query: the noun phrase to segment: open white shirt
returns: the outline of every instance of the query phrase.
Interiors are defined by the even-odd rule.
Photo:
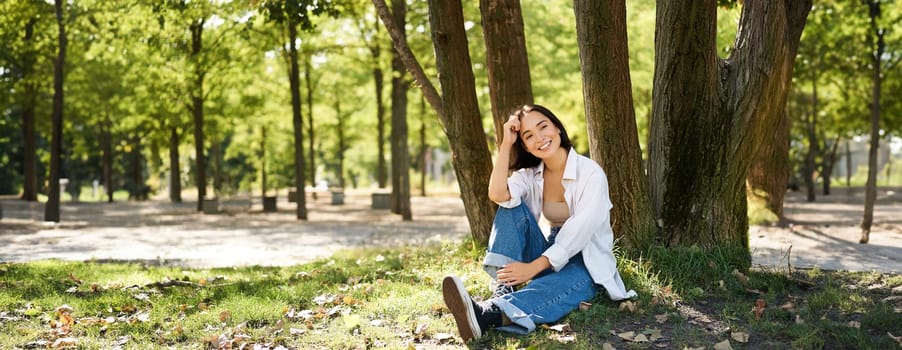
[[[619,300],[635,297],[636,293],[632,290],[627,291],[616,267],[616,259],[613,254],[613,231],[610,224],[610,211],[612,204],[610,199],[606,175],[599,165],[589,158],[578,154],[571,148],[568,155],[562,179],[565,200],[570,210],[570,217],[562,226],[556,236],[555,243],[542,254],[548,258],[554,270],[558,271],[568,263],[570,258],[581,252],[587,269],[595,282],[605,288],[612,300]],[[538,223],[543,206],[544,162],[535,167],[520,169],[512,174],[508,179],[508,187],[512,199],[498,203],[501,207],[514,208],[525,202]]]

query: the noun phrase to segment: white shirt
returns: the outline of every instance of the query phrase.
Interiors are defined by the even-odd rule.
[[[610,224],[610,210],[613,206],[610,200],[606,175],[600,166],[592,160],[577,153],[571,148],[568,155],[562,179],[565,200],[570,210],[570,217],[562,226],[556,236],[555,243],[542,254],[548,258],[554,270],[558,271],[568,263],[570,258],[581,252],[587,269],[595,282],[605,288],[612,300],[619,300],[635,297],[636,293],[631,290],[627,291],[616,268],[616,259],[613,254],[613,231]],[[520,169],[512,174],[508,179],[508,188],[512,199],[498,203],[502,207],[513,208],[525,202],[538,223],[543,206],[544,162],[535,167]]]

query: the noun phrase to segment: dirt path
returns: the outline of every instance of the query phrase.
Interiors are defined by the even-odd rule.
[[[411,200],[415,222],[402,222],[399,217],[384,210],[371,210],[369,192],[348,192],[344,205],[330,205],[328,197],[308,202],[309,222],[296,221],[292,204],[280,201],[278,213],[262,214],[260,201],[244,202],[225,203],[223,215],[196,214],[193,203],[171,204],[165,201],[104,203],[64,203],[61,224],[42,224],[43,206],[38,203],[27,203],[11,198],[0,199],[4,215],[0,223],[0,261],[27,261],[53,258],[71,260],[128,260],[201,267],[248,265],[285,265],[301,263],[328,256],[343,248],[375,245],[424,244],[463,239],[469,230],[460,199],[456,197],[416,197]],[[878,202],[870,245],[857,244],[863,199],[860,193],[849,194],[842,188],[830,197],[818,197],[817,203],[806,203],[802,193],[791,193],[787,196],[786,215],[791,227],[751,227],[750,244],[755,265],[772,267],[814,267],[861,271],[902,272],[902,191],[882,191]]]

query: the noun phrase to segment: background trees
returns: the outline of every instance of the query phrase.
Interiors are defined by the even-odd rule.
[[[391,175],[396,212],[409,214],[410,178],[416,175],[461,192],[476,241],[487,240],[493,207],[484,194],[495,137],[495,122],[517,105],[533,101],[551,107],[567,124],[577,152],[590,155],[603,166],[611,179],[615,227],[629,245],[655,241],[708,246],[745,240],[745,187],[778,215],[787,178],[802,179],[808,189],[829,193],[832,174],[842,173],[848,183],[864,185],[872,168],[872,186],[891,183],[893,161],[877,153],[873,166],[849,160],[856,141],[890,140],[900,132],[899,103],[886,97],[899,91],[898,4],[893,2],[856,3],[825,1],[816,3],[801,35],[798,58],[792,53],[805,16],[799,2],[668,2],[502,1],[474,3],[411,1],[386,3],[379,15],[371,1],[234,2],[158,1],[144,4],[116,1],[65,4],[68,43],[58,148],[52,147],[53,63],[60,46],[54,6],[37,0],[0,3],[0,140],[0,191],[32,200],[57,193],[51,174],[69,181],[60,199],[100,200],[79,192],[96,181],[104,186],[103,200],[138,199],[166,192],[171,201],[203,199],[303,189],[326,182],[333,187],[385,187]],[[306,219],[306,196],[299,196],[295,216]],[[399,23],[395,31],[386,30],[380,18]],[[692,26],[673,18],[703,17]],[[433,164],[450,150],[451,164]],[[51,160],[60,158],[54,175]],[[655,28],[675,25],[655,35]]]

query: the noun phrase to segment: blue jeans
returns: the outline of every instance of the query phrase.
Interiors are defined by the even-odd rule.
[[[496,329],[522,334],[526,334],[534,330],[537,324],[556,322],[577,308],[582,301],[588,301],[594,297],[598,289],[584,264],[581,253],[571,258],[567,264],[557,272],[550,268],[537,275],[530,283],[513,293],[491,299],[513,323]],[[508,262],[530,262],[540,257],[545,250],[552,245],[559,228],[552,228],[550,237],[546,238],[539,227],[535,218],[524,203],[514,208],[499,207],[494,221],[484,265],[485,270],[492,278],[496,278],[495,271]]]

